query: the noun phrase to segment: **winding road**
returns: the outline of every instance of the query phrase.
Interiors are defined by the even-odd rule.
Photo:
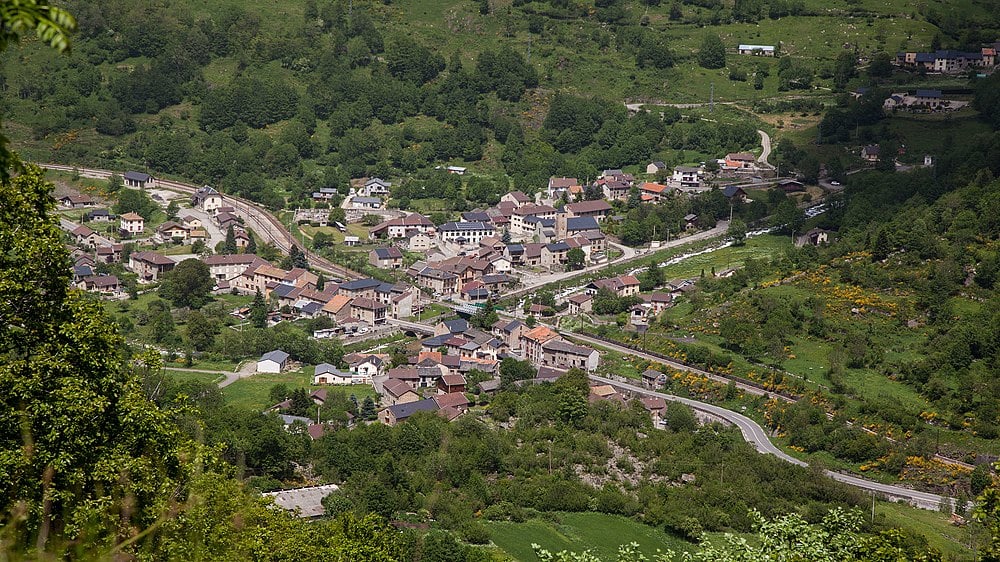
[[[657,397],[683,404],[691,408],[726,420],[739,428],[745,440],[756,448],[757,452],[773,455],[786,462],[805,467],[809,464],[785,453],[772,443],[767,433],[757,422],[746,416],[722,407],[686,398],[654,391],[631,384],[591,374],[590,379],[635,394]],[[854,476],[826,470],[825,474],[835,480],[852,486],[895,499],[902,499],[917,507],[930,510],[938,509],[945,497],[898,486],[879,483]]]
[[[334,263],[310,251],[299,244],[279,220],[262,207],[248,200],[224,193],[223,202],[232,205],[236,210],[235,214],[244,220],[258,235],[272,243],[281,251],[287,253],[293,245],[299,246],[304,252],[312,267],[336,277],[354,280],[364,278],[362,274]],[[76,171],[83,177],[98,179],[108,179],[114,172],[110,170],[86,168],[60,164],[38,163],[39,167],[58,171],[71,172]],[[200,186],[158,178],[154,187],[192,195]]]

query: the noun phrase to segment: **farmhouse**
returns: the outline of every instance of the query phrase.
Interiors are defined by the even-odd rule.
[[[221,194],[215,189],[206,185],[199,189],[192,195],[191,206],[202,210],[213,215],[217,214],[223,203]]]
[[[776,52],[776,47],[771,45],[763,45],[741,44],[738,47],[738,54],[743,55],[768,56],[771,57],[775,56]]]

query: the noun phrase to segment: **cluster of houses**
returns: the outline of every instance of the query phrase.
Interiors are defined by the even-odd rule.
[[[969,52],[953,50],[938,50],[934,52],[898,52],[893,63],[902,68],[917,69],[940,73],[959,73],[973,70],[992,71],[997,64],[997,52],[1000,47],[1000,41],[983,47],[978,51]]]
[[[894,93],[884,100],[883,107],[886,111],[901,110],[915,112],[955,111],[969,105],[968,101],[951,100],[945,99],[941,90],[927,89],[918,89],[912,94],[901,92]]]
[[[630,322],[634,324],[643,324],[673,305],[676,299],[695,289],[695,280],[685,279],[669,281],[662,290],[657,290],[650,293],[640,293],[640,282],[634,275],[622,275],[614,277],[595,280],[586,285],[581,292],[565,297],[567,305],[566,312],[572,316],[593,312],[593,300],[600,290],[604,289],[619,297],[637,296],[641,301],[629,309]],[[717,276],[725,276],[727,272],[720,272]]]

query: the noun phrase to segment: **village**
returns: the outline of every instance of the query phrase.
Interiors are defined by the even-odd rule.
[[[398,334],[418,338],[404,364],[377,350],[349,353],[340,367],[325,362],[311,367],[313,387],[369,385],[377,395],[377,420],[392,426],[417,412],[432,411],[452,420],[501,387],[501,365],[508,360],[530,365],[534,376],[517,384],[552,381],[574,368],[593,375],[601,363],[600,351],[577,342],[557,328],[562,318],[591,318],[597,300],[613,301],[631,329],[641,329],[693,289],[697,279],[664,280],[642,291],[636,273],[600,277],[600,270],[640,255],[645,250],[626,247],[604,231],[607,224],[621,219],[621,209],[631,198],[653,205],[678,197],[697,197],[716,188],[733,204],[746,203],[750,187],[777,188],[788,193],[804,192],[804,185],[790,178],[775,178],[774,169],[750,153],[732,153],[708,165],[666,167],[663,162],[649,162],[643,175],[610,168],[590,183],[569,177],[553,177],[534,196],[518,190],[505,193],[494,206],[460,213],[458,219],[437,224],[424,214],[386,208],[392,184],[377,177],[360,181],[340,203],[344,221],[333,220],[327,208],[335,196],[326,190],[313,193],[315,208],[294,210],[294,222],[323,225],[343,233],[342,246],[365,252],[368,266],[390,274],[395,282],[359,274],[351,278],[327,277],[298,264],[286,269],[254,252],[258,241],[229,201],[209,185],[181,198],[157,187],[157,180],[145,173],[124,173],[125,188],[149,191],[160,206],[174,205],[177,218],[164,221],[150,231],[140,215],[128,212],[117,217],[85,196],[65,196],[59,202],[62,209],[86,209],[85,223],[105,226],[106,235],[86,225],[63,219],[61,224],[72,242],[74,284],[107,299],[128,299],[130,294],[154,289],[182,261],[195,258],[207,266],[215,295],[261,296],[268,305],[266,325],[322,319],[325,327],[312,331],[315,339],[338,338],[348,344]],[[544,282],[568,280],[585,272],[590,280],[543,304],[524,297],[515,308],[496,311],[494,304],[513,295],[528,295]],[[672,235],[675,242],[695,235],[724,234],[715,220],[688,213]],[[304,368],[286,350],[274,349],[256,360],[256,373],[281,373]],[[314,438],[327,429],[322,422],[288,414],[288,400],[270,407],[290,424],[303,421]],[[97,273],[102,264],[118,264],[136,277],[131,290],[115,275]],[[590,399],[624,400],[614,390],[596,385]],[[381,221],[366,229],[366,237],[347,233],[375,215]],[[186,245],[203,250],[199,253],[169,254],[161,250]],[[249,307],[232,310],[239,326],[247,322]],[[321,408],[327,392],[321,388],[309,396]],[[651,389],[664,374],[651,372],[643,376]],[[421,319],[429,310],[437,311],[430,324]],[[663,405],[645,404],[655,416]],[[734,271],[712,271],[713,276],[727,277]]]

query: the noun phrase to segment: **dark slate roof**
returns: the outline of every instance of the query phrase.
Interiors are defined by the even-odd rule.
[[[469,326],[468,322],[463,319],[455,319],[451,320],[447,320],[442,322],[448,329],[451,334],[462,333],[468,330]]]
[[[438,406],[435,400],[431,399],[422,400],[400,404],[388,407],[388,410],[392,412],[397,421],[405,419],[420,411],[425,411],[432,412],[437,410]]]
[[[474,211],[472,212],[463,212],[461,215],[463,221],[472,222],[490,222],[491,218],[486,212],[478,211]]]
[[[445,232],[477,231],[482,230],[491,231],[495,230],[492,224],[481,222],[448,222],[441,225],[437,230]]]
[[[288,295],[293,291],[298,288],[293,285],[288,285],[283,283],[275,287],[272,292],[276,294],[280,297],[284,297]]]
[[[599,226],[596,219],[592,216],[584,216],[582,217],[571,217],[567,218],[567,230],[570,231],[599,230]]]
[[[451,338],[451,334],[443,334],[445,335],[431,337],[421,341],[422,345],[427,347],[436,348],[443,346],[445,341]]]
[[[943,96],[941,90],[923,89],[917,89],[915,93],[916,97],[925,98],[939,98]]]
[[[128,171],[123,174],[124,179],[129,180],[141,182],[145,183],[151,179],[151,176],[147,173],[131,171]]]
[[[570,249],[568,244],[565,242],[558,242],[554,243],[550,243],[545,247],[551,252],[567,251]]]
[[[347,282],[340,285],[339,288],[348,291],[354,291],[375,288],[381,285],[381,281],[374,279],[368,278],[366,279],[361,279]]]
[[[273,351],[263,354],[259,361],[272,360],[278,363],[284,363],[289,357],[288,353],[284,352],[280,350],[273,350]]]
[[[393,259],[397,259],[402,258],[402,254],[398,248],[394,247],[389,247],[387,248],[376,248],[374,251],[378,259],[382,260]]]
[[[734,185],[730,185],[724,187],[722,191],[726,197],[732,197],[743,189],[739,186]]]
[[[507,244],[507,250],[511,255],[524,253],[525,249],[524,245],[518,244]]]
[[[310,301],[301,307],[301,311],[306,314],[317,314],[323,308],[322,304],[312,301]]]

